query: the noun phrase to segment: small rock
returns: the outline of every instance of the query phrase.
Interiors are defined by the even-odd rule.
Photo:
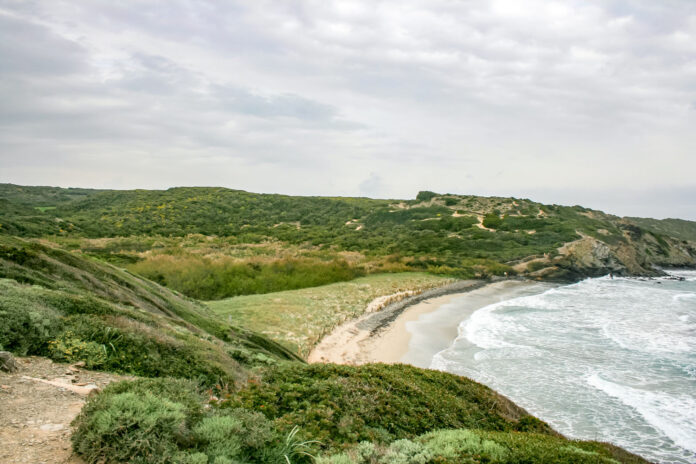
[[[9,372],[14,372],[18,370],[19,366],[14,358],[11,353],[4,351],[0,351],[0,371]]]
[[[0,388],[3,390],[9,390],[12,388],[8,385],[0,385]]]
[[[54,424],[48,423],[50,424],[46,424],[39,426],[40,430],[53,432],[63,430],[65,426],[62,424]]]
[[[71,367],[76,368],[82,368],[86,365],[84,361],[79,361],[71,366]]]

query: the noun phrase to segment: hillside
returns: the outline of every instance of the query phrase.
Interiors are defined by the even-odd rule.
[[[71,362],[84,361],[90,368],[150,377],[162,376],[196,378],[207,384],[214,384],[222,378],[228,381],[243,381],[250,367],[271,360],[298,359],[283,347],[255,333],[227,324],[213,317],[203,305],[156,284],[104,263],[89,259],[40,243],[12,237],[0,237],[0,348],[22,355],[43,355],[58,361]]]
[[[696,222],[679,219],[665,219],[661,220],[646,218],[630,217],[626,219],[644,229],[655,233],[693,242],[696,242]]]
[[[7,184],[0,186],[0,230],[8,234],[48,238],[64,246],[110,261],[193,297],[208,300],[240,295],[294,289],[353,279],[366,273],[417,270],[465,278],[518,274],[536,278],[569,280],[613,272],[619,274],[656,275],[655,266],[688,266],[696,263],[696,245],[673,227],[661,229],[577,206],[544,205],[525,199],[455,195],[422,192],[413,200],[375,200],[364,198],[303,197],[251,193],[221,188],[175,188],[167,190],[97,191],[15,186]]]

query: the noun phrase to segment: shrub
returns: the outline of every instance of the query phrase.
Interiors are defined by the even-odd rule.
[[[419,191],[416,196],[416,200],[421,202],[428,201],[433,198],[437,196],[438,196],[438,194],[434,192],[430,191]]]
[[[162,464],[171,462],[178,451],[177,443],[187,439],[186,417],[184,405],[163,398],[159,398],[151,393],[139,394],[129,392],[110,395],[99,395],[97,400],[90,402],[77,420],[78,427],[73,437],[73,445],[76,452],[82,455],[90,462],[101,460],[108,462],[137,462],[145,464]]]
[[[193,435],[199,447],[213,460],[221,458],[261,461],[268,454],[268,450],[277,437],[270,423],[262,414],[242,409],[236,409],[222,414],[205,418],[193,428]]]
[[[309,443],[299,439],[297,427],[285,435],[261,413],[240,409],[203,408],[203,398],[194,382],[167,378],[163,379],[141,379],[110,384],[98,395],[90,399],[74,422],[75,430],[72,438],[74,450],[89,462],[158,464],[165,463],[189,464],[230,463],[297,464],[310,462]]]
[[[403,438],[392,443],[383,457],[379,462],[386,464],[427,464],[431,459],[433,457],[431,451],[420,444]]]
[[[433,431],[410,440],[396,440],[387,447],[376,447],[370,443],[371,453],[366,456],[359,452],[364,443],[337,454],[317,458],[317,464],[488,464],[618,464],[619,462],[629,464],[648,464],[645,460],[622,450],[618,453],[616,448],[610,445],[593,442],[570,441],[562,437],[516,432],[491,432],[461,429]]]
[[[60,330],[61,324],[59,313],[52,309],[34,301],[25,299],[14,293],[11,285],[5,281],[0,284],[0,334],[0,343],[4,348],[22,356],[41,354],[46,350],[48,342],[56,332]]]
[[[465,378],[441,372],[419,369],[412,366],[373,364],[355,367],[325,364],[303,365],[286,364],[269,369],[261,382],[252,381],[244,388],[224,401],[222,407],[245,408],[264,413],[268,418],[288,424],[298,424],[308,436],[320,441],[325,448],[339,450],[343,444],[367,441],[386,443],[396,439],[411,438],[428,431],[445,427],[452,428],[475,427],[490,430],[514,430],[526,413],[508,400],[484,386]],[[547,434],[552,430],[540,421]]]
[[[491,461],[499,461],[507,456],[507,449],[491,440],[482,439],[479,435],[469,430],[463,429],[457,430],[448,430],[432,432],[422,436],[420,440],[424,445],[433,455],[442,457],[452,459],[466,455],[477,455]]]
[[[52,359],[62,362],[66,362],[70,363],[78,361],[84,361],[87,368],[96,369],[103,367],[107,359],[107,352],[105,346],[92,341],[85,341],[78,338],[70,331],[64,333],[57,339],[49,342],[49,354]]]

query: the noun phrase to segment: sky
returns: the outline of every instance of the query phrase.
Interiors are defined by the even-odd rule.
[[[419,190],[465,194],[512,196],[559,204],[578,204],[620,215],[696,219],[696,2],[692,0],[558,0],[381,0],[125,1],[0,0],[0,183],[128,189],[182,186],[219,186],[269,193],[414,198]]]

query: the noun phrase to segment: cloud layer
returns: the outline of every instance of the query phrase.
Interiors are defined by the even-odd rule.
[[[513,195],[560,203],[579,203],[619,214],[696,217],[696,5],[692,0],[644,1],[447,0],[190,2],[182,0],[129,2],[0,1],[0,182],[123,188],[186,185],[220,185],[262,192],[413,197],[419,188],[458,193]]]

